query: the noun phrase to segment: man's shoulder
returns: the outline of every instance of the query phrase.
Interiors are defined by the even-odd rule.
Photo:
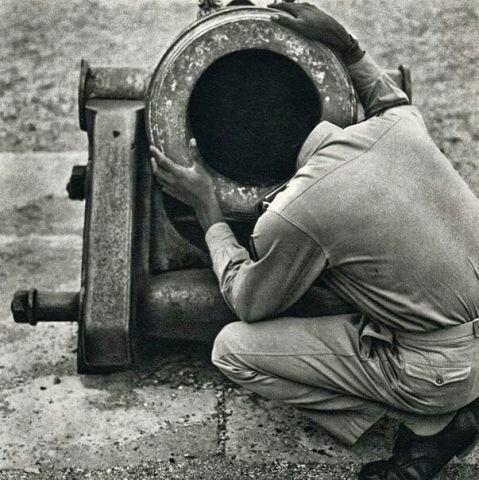
[[[409,104],[405,105],[401,105],[394,107],[389,108],[372,118],[384,118],[399,119],[403,118],[421,122],[422,123],[424,122],[423,118],[420,112],[416,106]]]
[[[324,201],[325,195],[336,196],[339,189],[347,182],[354,180],[354,172],[350,173],[350,168],[359,168],[354,160],[370,154],[372,158],[381,157],[383,151],[402,146],[397,144],[405,134],[411,142],[413,138],[409,130],[414,131],[414,136],[424,137],[427,133],[421,115],[416,107],[408,105],[392,108],[377,116],[344,129],[328,122],[321,122],[311,133],[302,148],[298,160],[298,170],[289,182],[288,187],[273,200],[271,207],[279,213],[293,210],[296,203],[300,211],[304,202],[297,202],[298,197],[307,198],[308,203],[319,201],[319,194]],[[398,125],[403,125],[408,131],[402,135],[395,132],[395,128],[403,128]],[[371,166],[365,162],[361,162],[361,168],[367,168]],[[326,192],[323,187],[324,179],[328,179]],[[374,159],[373,166],[378,162]]]
[[[320,186],[322,180],[338,171],[352,159],[361,153],[367,146],[353,139],[353,135],[341,128],[328,122],[322,122],[311,134],[302,149],[302,153],[298,159],[298,170],[289,182],[287,188],[277,195],[270,206],[277,212],[281,213],[287,210],[291,211],[293,205],[299,197],[311,197],[314,202],[318,195],[317,190]]]
[[[315,203],[319,201],[318,190],[320,181],[327,175],[337,168],[338,164],[334,159],[330,159],[328,166],[324,161],[320,166],[313,161],[299,169],[289,182],[287,188],[277,195],[270,205],[269,209],[281,216],[289,218],[291,213],[298,208],[300,209],[293,216],[301,216],[301,206],[298,206],[297,198],[309,198],[308,203]]]
[[[344,135],[344,130],[340,127],[327,121],[322,121],[313,129],[304,142],[298,155],[297,164],[297,168],[299,169],[304,166],[313,155],[322,148],[338,139],[338,136]]]

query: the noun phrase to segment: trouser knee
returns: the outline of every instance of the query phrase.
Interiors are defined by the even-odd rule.
[[[243,322],[239,321],[228,324],[224,327],[217,336],[214,342],[212,353],[212,363],[224,373],[228,377],[239,384],[247,372],[251,370],[243,364],[241,357],[242,345],[246,344],[247,330],[248,325]]]
[[[238,329],[236,325],[242,322],[234,322],[225,326],[216,337],[214,341],[212,353],[212,361],[214,365],[221,369],[222,365],[227,361],[228,357],[232,354],[235,349],[233,347],[238,336]]]

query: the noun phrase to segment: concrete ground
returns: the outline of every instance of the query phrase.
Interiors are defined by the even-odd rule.
[[[209,347],[198,345],[154,345],[137,370],[106,376],[81,376],[76,373],[76,326],[71,324],[40,324],[35,327],[15,325],[8,309],[15,289],[34,286],[41,289],[74,290],[79,288],[83,203],[68,201],[64,190],[72,165],[86,162],[85,153],[54,154],[0,154],[0,189],[2,193],[0,249],[2,264],[0,275],[0,335],[2,347],[0,354],[0,479],[35,478],[87,478],[110,479],[124,478],[285,479],[353,479],[362,462],[386,456],[391,446],[395,425],[386,421],[378,423],[353,449],[347,449],[295,411],[238,389],[222,377],[209,363]],[[470,478],[479,471],[479,448],[465,460],[450,467],[441,479]]]
[[[0,3],[0,24],[4,40],[0,45],[0,263],[0,479],[149,479],[353,479],[362,462],[384,457],[391,447],[395,424],[382,421],[351,450],[344,448],[298,413],[235,388],[210,365],[208,345],[156,345],[137,370],[108,376],[80,376],[75,372],[76,330],[74,325],[21,326],[13,324],[8,307],[14,290],[32,286],[43,289],[76,290],[79,286],[83,203],[68,201],[64,188],[73,164],[86,162],[86,137],[77,127],[75,103],[78,59],[83,55],[96,64],[155,65],[166,44],[195,14],[194,0],[143,0],[136,2],[105,0],[5,0]],[[345,20],[375,57],[386,66],[396,66],[401,60],[413,67],[416,104],[421,108],[432,136],[475,191],[479,193],[477,97],[477,2],[471,1],[444,2],[403,0],[392,3],[379,0],[325,1],[320,4]],[[479,478],[479,449],[462,461],[454,463],[438,478],[446,480]]]

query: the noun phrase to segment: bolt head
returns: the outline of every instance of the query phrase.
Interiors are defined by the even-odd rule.
[[[29,306],[29,290],[20,290],[15,293],[13,299],[11,303],[11,309],[14,319],[15,323],[29,323],[29,316],[28,312]]]
[[[75,165],[72,170],[71,176],[66,188],[70,199],[75,200],[85,200],[86,166],[80,165]]]

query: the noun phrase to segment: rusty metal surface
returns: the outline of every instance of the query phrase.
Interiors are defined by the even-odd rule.
[[[79,343],[80,370],[93,370],[98,367],[127,368],[131,364],[130,333],[130,322],[134,320],[134,293],[132,280],[135,269],[135,241],[134,220],[137,166],[139,142],[141,143],[143,103],[137,101],[91,100],[87,103],[87,115],[90,145],[89,194],[87,198],[84,235]]]
[[[87,79],[90,73],[90,66],[88,61],[84,59],[81,59],[80,72],[78,88],[78,104],[79,124],[81,131],[86,131],[87,128],[85,108],[87,99],[87,94],[86,87]]]
[[[139,296],[138,310],[136,320],[136,336],[175,340],[190,340],[211,342],[224,325],[238,319],[228,307],[221,296],[216,277],[210,269],[201,268],[167,272],[152,277],[149,283]],[[79,294],[74,292],[57,293],[49,292],[37,292],[21,291],[16,294],[12,308],[19,312],[16,321],[34,324],[49,321],[78,321],[78,304]],[[314,285],[295,305],[281,315],[305,317],[331,315],[351,312],[355,310],[325,287],[320,285]],[[105,364],[97,363],[95,366],[104,370],[113,368],[105,356]],[[106,339],[100,338],[94,348],[101,347]],[[34,307],[28,315],[26,311],[30,304]],[[84,353],[88,357],[89,351]]]
[[[156,184],[152,192],[151,247],[150,268],[152,273],[156,273],[173,270],[192,268],[205,267],[211,263],[208,255],[190,242],[185,236],[181,235],[170,220],[175,218],[172,212],[167,213],[165,209],[163,194]],[[194,216],[189,223],[193,224],[197,224],[197,220]]]
[[[211,341],[222,327],[229,322],[234,321],[236,317],[227,306],[220,294],[217,281],[213,272],[208,269],[193,269],[180,271],[164,273],[152,278],[147,292],[145,296],[141,314],[140,332],[145,335],[168,339],[192,340]]]
[[[399,65],[398,69],[401,73],[401,89],[405,92],[408,97],[410,102],[412,103],[413,96],[412,83],[412,76],[410,68],[404,65]]]
[[[400,88],[405,92],[411,103],[412,101],[412,87],[411,72],[409,68],[401,64],[397,69],[390,69],[386,70],[387,74],[391,77],[398,86]]]
[[[126,67],[90,67],[88,76],[86,82],[86,90],[88,93],[88,99],[99,98],[143,100],[151,77],[151,71],[140,68]]]
[[[145,96],[151,76],[151,71],[142,68],[126,67],[116,67],[92,66],[82,58],[80,72],[78,102],[80,126],[81,130],[86,130],[86,116],[85,112],[86,104],[89,99],[143,100]]]
[[[78,321],[79,305],[79,292],[48,292],[32,289],[30,290],[20,290],[15,293],[12,301],[11,308],[15,322],[20,323],[28,323],[35,326],[38,322],[74,322]]]
[[[87,102],[95,98],[141,100],[144,96],[152,73],[138,68],[92,67],[87,61],[82,60],[80,76],[79,101],[80,123],[83,129],[87,129],[87,114],[84,109]],[[176,231],[164,209],[161,192],[156,186],[151,194],[153,201],[151,209],[152,220],[151,233],[152,244],[151,267],[154,272],[183,268],[207,266],[209,262],[207,255],[192,245]],[[68,188],[70,198],[77,199],[84,199],[83,173],[78,169],[73,171]],[[143,205],[150,204],[151,177],[149,179],[149,169],[147,165],[143,174],[144,178],[141,183],[144,194]],[[148,229],[150,229],[150,205],[147,212],[144,207],[144,214],[148,219]],[[111,140],[111,131],[108,137],[104,137],[107,142]],[[142,236],[146,238],[146,232]]]
[[[187,158],[188,141],[191,136],[187,116],[188,101],[194,85],[205,69],[217,59],[229,53],[247,48],[265,49],[284,55],[295,62],[307,73],[318,90],[321,99],[323,119],[344,127],[356,121],[357,107],[353,86],[344,68],[330,49],[321,44],[306,39],[271,21],[271,10],[263,8],[244,7],[240,8],[227,8],[205,17],[192,25],[181,34],[166,53],[153,75],[148,91],[146,103],[147,110],[146,121],[149,141],[180,161]],[[233,181],[210,169],[215,182],[217,195],[225,215],[231,219],[250,219],[256,216],[254,207],[259,197],[268,191],[269,187],[245,186]]]
[[[213,340],[222,327],[228,323],[238,319],[228,307],[224,301],[219,290],[217,280],[213,272],[208,269],[191,269],[182,271],[164,273],[152,278],[150,285],[145,296],[139,319],[139,331],[144,335],[167,339],[194,340],[209,342]],[[305,317],[330,315],[354,312],[354,308],[349,305],[328,289],[320,285],[314,285],[299,302],[281,315]]]

